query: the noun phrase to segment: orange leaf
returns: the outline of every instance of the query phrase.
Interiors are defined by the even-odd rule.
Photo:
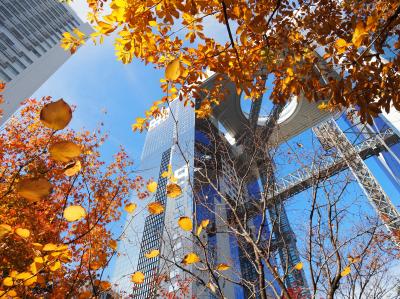
[[[27,179],[23,179],[18,183],[17,187],[17,191],[19,195],[20,195],[31,202],[35,202],[43,199],[49,195],[52,189],[51,185],[46,179],[42,178],[25,178]]]
[[[181,195],[182,193],[181,187],[175,183],[171,183],[166,186],[167,196],[167,197],[171,198],[175,198]]]
[[[47,104],[43,107],[40,113],[40,119],[44,125],[52,129],[56,130],[60,130],[65,128],[69,123],[72,117],[72,111],[69,105],[62,99],[58,100],[58,101]]]
[[[117,241],[115,240],[110,240],[109,244],[110,248],[114,249],[112,250],[117,250]]]
[[[68,162],[75,158],[77,158],[81,153],[81,147],[76,144],[72,142],[68,141],[59,141],[61,142],[57,142],[50,145],[49,150],[51,158],[54,160],[62,162]]]
[[[156,214],[154,215],[160,214],[164,211],[164,207],[163,206],[160,202],[151,202],[153,203],[149,203],[147,207],[149,212],[152,214]]]

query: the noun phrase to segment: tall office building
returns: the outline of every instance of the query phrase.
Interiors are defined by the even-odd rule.
[[[69,6],[57,0],[1,0],[0,5],[0,81],[6,82],[6,88],[3,94],[5,102],[0,108],[4,110],[4,116],[0,121],[0,125],[17,110],[21,101],[30,96],[71,56],[59,46],[62,33],[78,28],[85,33],[90,33],[92,29],[89,24],[82,22]]]
[[[178,226],[179,217],[186,216],[192,218],[195,225],[208,218],[210,222],[199,238],[206,244],[207,259],[211,265],[223,263],[228,264],[232,267],[223,273],[235,281],[235,274],[249,281],[256,281],[257,277],[255,266],[250,260],[252,256],[251,249],[245,247],[245,243],[232,233],[216,233],[226,230],[224,224],[231,216],[229,210],[221,198],[221,193],[226,198],[237,200],[239,189],[231,163],[224,157],[235,154],[235,148],[223,135],[219,129],[218,120],[205,120],[195,119],[194,109],[184,107],[182,102],[175,100],[170,105],[170,110],[166,109],[161,116],[151,121],[142,154],[140,167],[145,178],[152,178],[158,183],[156,192],[151,200],[159,202],[165,207],[164,213],[153,215],[149,214],[144,221],[140,244],[132,245],[137,239],[137,232],[130,231],[128,227],[132,225],[128,219],[125,228],[128,232],[119,246],[122,251],[116,261],[113,281],[118,284],[119,291],[137,298],[148,298],[163,297],[169,294],[182,295],[186,298],[214,298],[213,293],[176,265],[182,265],[182,260],[187,253],[196,252],[204,262],[204,253],[195,237]],[[220,277],[220,283],[227,298],[254,298],[254,290],[249,290]],[[167,197],[166,187],[169,179],[161,175],[168,170],[168,165],[172,166],[173,174],[182,190],[182,195],[173,199]],[[261,195],[256,178],[248,180],[245,191],[239,196],[253,198]],[[134,285],[130,280],[130,274],[135,270],[143,272],[145,276],[144,284]],[[255,231],[261,228],[262,218],[255,216],[248,221],[249,228]],[[193,265],[183,266],[208,282],[209,277]],[[146,258],[145,254],[155,249],[159,250],[162,257]],[[265,279],[273,282],[276,289],[280,290],[269,271],[265,269]],[[263,229],[263,239],[268,240],[270,233],[266,225]],[[225,151],[219,151],[217,156],[213,150],[215,146],[220,147],[224,146]],[[165,281],[158,288],[157,277],[164,277]],[[209,182],[205,182],[204,171],[207,171]],[[267,294],[273,291],[268,287]],[[179,146],[175,141],[179,140]],[[137,220],[134,226],[138,226]]]

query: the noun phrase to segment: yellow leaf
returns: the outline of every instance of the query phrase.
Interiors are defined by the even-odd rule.
[[[162,175],[161,173],[162,178],[166,178],[171,176],[172,174],[172,167],[169,163],[168,168],[168,170],[163,172]]]
[[[1,238],[6,235],[10,233],[11,231],[12,233],[12,227],[10,225],[6,224],[0,224],[0,238]]]
[[[14,278],[15,279],[18,274],[18,271],[14,270],[13,269],[10,273],[10,277]]]
[[[152,193],[156,192],[157,188],[157,182],[153,181],[147,184],[147,190]]]
[[[316,107],[321,110],[326,110],[328,108],[328,104],[327,106],[326,102],[323,102],[321,103]]]
[[[84,208],[81,206],[77,205],[73,205],[68,207],[64,210],[64,217],[68,222],[72,222],[77,221],[85,217],[86,216],[86,212]]]
[[[184,230],[187,231],[191,231],[193,229],[193,225],[191,219],[188,217],[180,217],[178,221],[178,225]]]
[[[335,41],[335,45],[334,46],[337,51],[338,54],[340,54],[344,53],[349,45],[344,39],[341,38]]]
[[[24,286],[29,286],[33,284],[37,281],[37,276],[35,275],[31,275],[33,276],[29,278],[23,282]]]
[[[294,268],[297,270],[302,270],[303,268],[303,264],[304,263],[300,262],[296,264]]]
[[[222,264],[218,264],[216,268],[216,270],[221,271],[225,271],[229,269],[230,267],[230,266],[224,263],[220,263]]]
[[[126,205],[124,209],[129,213],[133,213],[134,211],[137,207],[138,206],[134,203],[130,203]]]
[[[196,235],[199,236],[202,230],[208,226],[209,222],[209,220],[207,219],[203,220],[202,220],[200,224],[197,229]]]
[[[131,281],[136,284],[142,284],[144,281],[145,276],[144,275],[142,272],[138,271],[139,272],[135,272],[131,277]]]
[[[49,150],[51,158],[54,160],[62,162],[68,162],[75,158],[77,158],[81,153],[82,152],[80,146],[72,142],[68,141],[59,141],[61,142],[57,142],[50,145]]]
[[[53,272],[61,268],[61,264],[60,261],[56,260],[58,261],[56,261],[49,266],[50,270]]]
[[[164,209],[163,205],[159,202],[151,202],[153,203],[149,203],[147,207],[149,212],[152,214],[161,214],[164,210]]]
[[[17,190],[18,194],[26,199],[31,202],[36,202],[43,199],[49,195],[52,189],[51,185],[46,179],[42,178],[25,178],[27,179],[23,179],[18,183],[17,188]]]
[[[149,252],[144,254],[146,258],[150,258],[148,259],[156,257],[159,255],[159,250],[152,250]]]
[[[57,245],[52,243],[49,243],[44,245],[42,250],[45,251],[56,251],[58,250],[58,246]]]
[[[16,234],[23,238],[28,238],[30,235],[30,231],[27,229],[21,228],[17,228],[15,231]]]
[[[341,273],[341,277],[344,277],[348,275],[349,273],[350,275],[351,270],[350,266],[346,266],[348,267],[345,267]]]
[[[67,165],[64,169],[64,174],[68,176],[72,176],[78,173],[81,169],[81,164],[79,160]]]
[[[110,248],[114,249],[112,250],[117,250],[117,241],[115,240],[110,240],[109,244]]]
[[[352,42],[356,48],[359,48],[368,32],[366,32],[366,30],[362,21],[359,21],[356,25],[352,38]]]
[[[180,61],[177,57],[177,59],[175,59],[168,64],[165,71],[165,78],[170,81],[174,81],[174,80],[178,79],[181,74],[180,65]]]
[[[15,279],[20,280],[24,280],[29,279],[32,275],[32,273],[28,272],[22,272],[18,274],[17,274],[15,278]]]
[[[62,99],[58,100],[58,101],[47,104],[43,107],[40,113],[40,119],[45,126],[55,130],[59,130],[63,129],[67,126],[70,121],[72,117],[72,111],[69,105]]]
[[[152,20],[148,22],[150,26],[155,27],[157,26],[157,22],[153,20]]]
[[[30,269],[30,270],[33,274],[37,274],[41,269],[43,264],[41,263],[32,262],[29,269]]]
[[[181,187],[178,185],[174,183],[173,183],[166,185],[167,197],[171,198],[175,198],[181,195],[182,193]]]
[[[200,260],[200,259],[197,254],[196,254],[192,252],[193,253],[190,253],[186,255],[185,256],[182,261],[182,262],[184,265],[188,265],[199,262]]]
[[[13,286],[13,281],[12,277],[6,277],[5,279],[4,277],[3,284],[5,286],[9,286],[7,287]]]

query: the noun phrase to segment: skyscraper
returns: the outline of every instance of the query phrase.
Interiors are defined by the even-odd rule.
[[[57,0],[43,0],[39,1],[33,0],[1,0],[0,5],[0,81],[6,82],[6,88],[3,96],[6,103],[0,106],[4,111],[4,115],[0,122],[1,124],[17,110],[21,101],[30,96],[69,58],[71,55],[58,46],[63,33],[77,28],[85,33],[90,33],[92,29],[89,24],[83,23],[68,5],[61,3]]]
[[[205,260],[204,252],[199,246],[199,240],[189,232],[182,230],[178,224],[179,218],[186,216],[192,218],[195,227],[204,220],[209,220],[209,224],[199,237],[206,245],[207,258],[209,263],[213,265],[224,263],[232,268],[223,273],[232,279],[237,275],[254,282],[256,278],[256,271],[250,260],[253,255],[250,248],[245,248],[245,242],[241,242],[240,237],[226,233],[216,233],[223,231],[224,223],[232,217],[221,196],[235,200],[240,192],[232,165],[225,156],[234,155],[235,148],[221,133],[217,119],[195,119],[194,109],[184,106],[178,99],[170,103],[170,109],[166,109],[161,116],[151,121],[142,154],[140,168],[145,178],[153,178],[157,183],[157,189],[151,201],[161,202],[165,209],[164,213],[156,215],[149,214],[145,220],[142,232],[128,232],[118,247],[123,249],[116,261],[113,281],[119,285],[119,290],[133,295],[134,298],[154,298],[162,292],[166,294],[181,294],[185,291],[185,298],[214,298],[211,290],[200,284],[190,275],[176,265],[182,265],[183,257],[190,252],[195,252],[200,256],[201,260]],[[228,298],[249,298],[251,291],[220,277],[224,295]],[[176,198],[168,198],[166,188],[170,179],[162,174],[168,171],[169,164],[173,172],[173,176],[182,190],[182,194]],[[257,181],[249,179],[242,197],[260,197],[260,191]],[[270,233],[267,227],[262,225],[262,219],[253,216],[247,223],[250,229],[256,230],[263,226],[263,237],[268,240]],[[143,284],[135,285],[130,281],[130,274],[136,270],[144,273],[145,279]],[[188,265],[184,268],[194,273],[205,281],[210,279],[200,271],[193,265]],[[144,255],[152,250],[160,250],[160,257],[148,258]],[[130,245],[138,236],[134,234],[141,234],[140,244]],[[226,152],[220,151],[215,155],[214,146],[226,148]],[[269,281],[274,281],[270,273],[266,268],[265,275]],[[205,182],[204,172],[207,168],[209,182]],[[124,228],[128,231],[129,218]],[[160,288],[159,279],[164,279]],[[266,292],[272,292],[268,287]]]

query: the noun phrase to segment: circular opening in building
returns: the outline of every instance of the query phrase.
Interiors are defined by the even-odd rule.
[[[271,100],[271,96],[273,88],[273,83],[276,77],[271,73],[266,80],[266,91],[263,95],[262,100],[258,121],[258,125],[263,125],[267,121],[274,106],[274,104]],[[278,125],[286,120],[295,112],[297,105],[297,97],[292,97],[286,104],[280,115],[278,121]],[[251,108],[253,101],[250,99],[245,99],[245,95],[242,91],[240,98],[240,103],[242,111],[246,118],[249,118]]]

